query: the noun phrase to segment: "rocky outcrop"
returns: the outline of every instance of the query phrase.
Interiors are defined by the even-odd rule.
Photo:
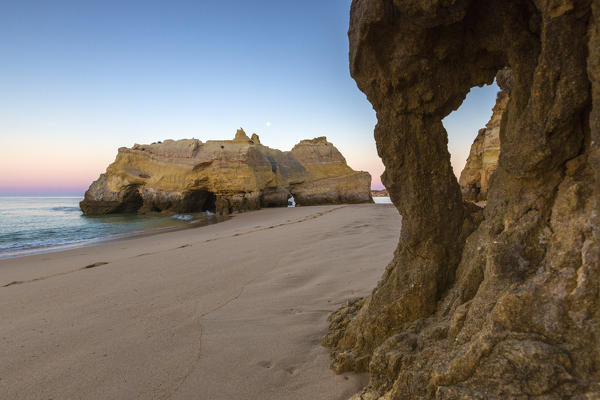
[[[292,148],[290,156],[299,162],[306,170],[310,177],[301,184],[293,185],[293,195],[297,204],[306,205],[373,202],[370,193],[371,176],[367,173],[356,173],[347,166],[345,158],[324,136],[310,140],[303,140]]]
[[[389,197],[389,194],[387,190],[383,189],[384,190],[372,190],[371,192],[371,196],[374,197]]]
[[[351,74],[376,110],[378,119],[375,134],[378,151],[386,168],[382,181],[403,218],[400,243],[380,282],[369,297],[350,300],[330,318],[330,329],[323,341],[331,350],[335,371],[369,371],[371,383],[353,399],[600,399],[600,115],[600,1],[461,0],[435,1],[353,0],[349,33]],[[460,187],[452,171],[442,119],[459,106],[472,86],[491,84],[497,72],[508,66],[513,71],[514,85],[500,124],[500,152],[498,165],[489,182],[486,206],[484,210],[462,200]]]
[[[459,182],[463,198],[465,200],[476,202],[485,201],[487,198],[488,184],[492,174],[496,169],[500,152],[500,125],[503,114],[508,104],[512,80],[512,72],[508,69],[503,69],[497,76],[497,81],[502,90],[498,93],[495,106],[493,108],[491,118],[484,128],[479,131],[471,147],[469,156],[460,177]]]
[[[284,152],[261,145],[258,135],[253,134],[251,139],[240,129],[232,140],[202,142],[196,139],[172,140],[145,145],[135,145],[131,148],[120,148],[116,159],[98,179],[92,183],[80,205],[85,214],[169,212],[190,212],[211,210],[221,214],[257,209],[262,207],[287,206],[289,198],[293,196],[297,205],[304,205],[372,202],[370,195],[371,176],[366,172],[358,172],[351,169],[342,155],[325,137],[300,142],[291,152]]]

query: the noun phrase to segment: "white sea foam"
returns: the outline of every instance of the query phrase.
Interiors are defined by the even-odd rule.
[[[182,221],[190,221],[194,218],[193,217],[192,215],[182,215],[178,214],[173,216],[170,218],[176,219]]]

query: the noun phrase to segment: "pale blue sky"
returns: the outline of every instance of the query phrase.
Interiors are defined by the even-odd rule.
[[[118,147],[172,138],[227,139],[240,127],[260,135],[263,144],[288,151],[300,139],[325,136],[341,150],[353,168],[370,171],[377,187],[383,167],[376,154],[373,131],[376,120],[372,108],[349,75],[347,32],[350,0],[340,0],[292,2],[286,1],[239,1],[217,2],[189,1],[102,1],[24,1],[4,3],[0,10],[0,194],[81,194],[114,158]],[[497,89],[496,85],[474,90],[460,110],[445,121],[450,137],[450,151],[462,165],[477,131],[489,118]]]

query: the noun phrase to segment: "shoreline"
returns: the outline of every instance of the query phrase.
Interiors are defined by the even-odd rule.
[[[348,373],[336,376],[329,368],[329,353],[319,344],[328,327],[327,317],[349,298],[368,295],[385,269],[399,238],[401,219],[393,205],[367,204],[264,209],[241,214],[205,229],[182,229],[55,252],[0,260],[0,338],[0,351],[4,354],[0,369],[0,391],[10,398],[30,399],[47,398],[133,398],[226,400],[233,398],[345,400],[367,382],[367,375]]]
[[[12,251],[0,251],[0,260],[31,256],[32,255],[51,253],[92,246],[119,240],[125,240],[131,238],[141,237],[175,231],[198,228],[222,223],[242,213],[237,213],[224,216],[212,215],[218,221],[212,222],[201,221],[200,219],[190,221],[188,225],[163,227],[148,228],[143,230],[111,235],[99,238],[85,240],[78,242],[69,243],[40,247],[34,247]],[[388,197],[377,197],[373,204],[392,204]],[[13,196],[17,198],[78,198],[73,196],[67,196],[59,197],[55,196],[47,197],[35,197]],[[169,216],[157,214],[150,216],[163,217]],[[315,207],[313,206],[301,206],[304,207]],[[275,207],[278,208],[287,208],[285,207]],[[252,212],[259,210],[247,211]]]
[[[214,225],[229,220],[236,215],[230,215],[228,216],[215,216],[220,221],[205,223],[200,220],[191,220],[188,225],[150,228],[143,230],[111,235],[100,238],[84,240],[84,241],[44,247],[35,247],[19,250],[12,252],[0,252],[0,261],[10,259],[42,254],[53,253],[86,247],[99,245],[105,243],[141,237],[157,235],[158,234],[182,230],[193,229]]]

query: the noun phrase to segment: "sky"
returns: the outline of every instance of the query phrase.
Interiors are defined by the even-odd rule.
[[[168,139],[195,138],[203,140],[232,139],[237,128],[243,127],[248,134],[257,133],[265,145],[287,151],[302,139],[325,136],[343,153],[352,168],[371,172],[374,188],[381,188],[380,176],[384,168],[376,152],[373,134],[376,118],[371,106],[349,75],[347,33],[351,0],[263,1],[100,1],[22,1],[4,2],[0,10],[0,195],[81,195],[115,157],[119,147]],[[498,87],[474,88],[461,107],[445,119],[453,165],[459,174],[477,132],[489,119]]]

